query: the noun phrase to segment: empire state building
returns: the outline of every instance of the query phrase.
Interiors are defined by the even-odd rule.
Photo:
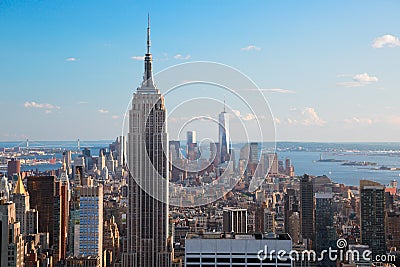
[[[150,51],[150,23],[148,23],[147,34],[147,52],[144,58],[144,75],[142,84],[134,94],[129,115],[128,150],[128,165],[130,173],[129,180],[127,226],[127,247],[123,256],[123,266],[128,267],[136,266],[145,267],[169,267],[172,263],[172,255],[169,235],[168,216],[169,207],[168,200],[168,138],[166,126],[166,109],[164,105],[164,99],[159,90],[154,84],[152,70],[152,55]]]

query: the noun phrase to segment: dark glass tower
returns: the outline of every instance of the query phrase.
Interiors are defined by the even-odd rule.
[[[314,211],[314,196],[313,183],[311,178],[307,174],[303,174],[305,175],[301,178],[300,185],[300,208],[301,230],[302,238],[307,240],[307,244],[306,244],[309,249],[313,247],[314,235],[315,231],[314,230],[314,220],[315,216]]]
[[[66,217],[66,208],[63,209],[63,197],[61,189],[61,183],[57,182],[55,176],[50,175],[46,176],[29,176],[27,179],[27,187],[30,197],[30,207],[37,210],[39,214],[39,232],[42,233],[49,232],[49,244],[53,251],[54,262],[59,262],[61,256],[65,256],[66,245],[61,244],[62,240],[61,232],[62,230],[66,231],[66,227],[62,228],[65,224],[64,220]]]
[[[374,257],[376,255],[384,255],[386,252],[385,223],[385,187],[376,182],[365,180],[360,180],[360,203],[361,225],[361,241],[363,245],[368,245]]]
[[[333,217],[334,217],[332,204],[333,202],[333,195],[330,193],[316,193],[315,196],[315,248],[317,255],[321,255],[322,250],[329,250],[329,247],[335,248],[336,242],[336,231],[333,225]],[[324,255],[324,259],[322,261],[318,262],[317,266],[326,267],[335,267],[337,262],[329,260],[328,255]]]

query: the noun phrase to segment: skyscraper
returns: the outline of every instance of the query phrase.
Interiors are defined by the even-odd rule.
[[[20,222],[16,221],[15,204],[10,202],[5,202],[5,200],[0,200],[0,266],[20,267],[24,267],[24,243],[22,237],[20,233]]]
[[[332,205],[333,201],[333,195],[330,193],[316,193],[315,196],[315,245],[316,251],[318,255],[324,250],[329,250],[329,247],[334,247],[336,240],[336,231],[333,224],[333,209]],[[336,266],[336,262],[328,259],[328,255],[324,255],[324,259],[316,265],[325,267],[332,266]]]
[[[17,183],[12,194],[12,200],[15,204],[16,216],[16,220],[20,222],[20,227],[22,236],[27,234],[27,212],[30,208],[29,203],[29,195],[26,191],[24,186],[20,175],[19,174]]]
[[[301,230],[302,238],[306,240],[306,245],[308,249],[312,248],[314,239],[314,220],[315,216],[314,211],[314,200],[313,183],[310,177],[305,173],[301,179],[300,184],[300,195],[301,199],[300,204],[300,208]]]
[[[252,163],[257,164],[259,161],[258,155],[259,149],[259,143],[255,142],[251,142],[250,144],[249,157],[249,163]]]
[[[66,207],[63,207],[64,201],[63,202],[62,183],[56,181],[56,177],[51,175],[47,175],[45,176],[29,176],[27,179],[27,187],[30,197],[30,207],[38,210],[39,225],[38,229],[40,233],[49,233],[49,244],[53,251],[53,260],[56,264],[65,254],[65,240],[61,239],[66,235],[61,236],[62,232],[67,230],[64,226]]]
[[[198,150],[196,136],[196,131],[187,131],[187,158],[190,160],[196,160],[198,155]]]
[[[49,232],[50,245],[54,244],[53,243],[54,235],[54,212],[55,208],[54,201],[56,176],[29,176],[27,179],[27,189],[29,193],[30,197],[30,204],[31,208],[38,210],[39,214],[39,232],[43,233],[45,232]]]
[[[13,158],[8,162],[7,167],[7,171],[8,177],[12,177],[15,174],[19,174],[21,170],[20,166],[21,166],[20,160],[18,160],[14,158]]]
[[[55,218],[54,231],[54,251],[55,259],[65,260],[66,256],[67,248],[67,235],[68,229],[69,207],[70,195],[68,175],[65,172],[55,184],[55,194],[54,203],[55,207],[54,214]]]
[[[382,255],[386,253],[385,223],[385,187],[376,182],[365,180],[360,180],[360,203],[361,225],[361,241],[363,245],[368,245],[374,256],[377,255]]]
[[[294,212],[298,212],[298,201],[296,195],[296,191],[294,190],[295,189],[289,188],[284,196],[284,218],[285,232],[288,233],[290,232],[289,223],[289,219]]]
[[[129,183],[127,225],[128,229],[127,240],[127,248],[123,256],[123,266],[128,267],[134,266],[153,267],[160,267],[171,266],[172,258],[171,247],[169,239],[168,214],[169,207],[168,200],[168,138],[166,130],[166,111],[163,97],[153,82],[152,69],[152,55],[150,51],[150,23],[148,23],[147,34],[147,52],[144,60],[145,70],[142,84],[134,94],[129,117],[128,150],[128,165],[130,173]]]
[[[85,256],[98,256],[101,261],[103,252],[102,246],[103,238],[103,187],[101,184],[96,187],[90,187],[86,186],[77,188],[79,196],[79,237],[74,236],[78,251],[74,251],[74,255]]]
[[[229,128],[229,114],[226,112],[225,107],[225,102],[224,104],[224,110],[219,115],[219,131],[220,157],[220,162],[223,163],[229,160],[230,141]]]

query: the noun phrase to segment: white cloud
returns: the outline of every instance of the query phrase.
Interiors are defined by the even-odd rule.
[[[325,124],[326,122],[320,118],[314,108],[310,107],[306,107],[302,112],[302,116],[304,117],[303,123],[302,124],[307,126],[310,125],[316,125],[321,126]]]
[[[99,109],[98,112],[102,114],[106,114],[110,112],[109,111],[104,109]]]
[[[298,110],[300,109],[293,108],[290,110],[292,114],[292,116],[286,119],[286,123],[292,125],[314,126],[322,126],[326,124],[326,121],[319,117],[319,116],[314,108],[310,107],[305,107],[305,108]]]
[[[39,103],[32,101],[30,102],[28,101],[24,103],[24,107],[27,108],[32,108],[45,109],[49,110],[54,109],[60,109],[60,107],[52,104],[44,103]]]
[[[352,77],[353,81],[343,82],[338,83],[337,85],[345,87],[358,87],[368,85],[368,84],[378,82],[378,78],[375,76],[371,76],[367,73],[363,73],[361,74],[357,74]]]
[[[131,59],[135,60],[139,60],[140,61],[144,60],[144,56],[132,56]]]
[[[114,115],[113,114],[112,119],[118,119],[120,117],[118,115]]]
[[[385,35],[375,38],[372,44],[372,47],[377,48],[382,48],[386,46],[389,47],[393,47],[400,46],[400,40],[398,37],[389,34]]]
[[[249,45],[240,49],[243,51],[260,51],[261,49],[261,48],[254,45]]]
[[[189,55],[184,56],[181,54],[177,54],[173,57],[176,59],[181,60],[187,60],[191,58],[191,55],[187,54]]]
[[[240,113],[241,115],[240,111],[236,110],[232,110],[232,112],[235,116],[240,117]]]
[[[256,116],[254,114],[250,113],[247,114],[243,116],[242,115],[242,119],[245,121],[248,121],[256,119]]]
[[[65,61],[73,62],[78,61],[78,59],[74,57],[70,57],[65,59],[67,60]]]
[[[88,104],[88,102],[86,101],[80,101],[76,103],[80,105]]]
[[[366,73],[362,73],[364,74],[358,74],[353,77],[353,80],[357,82],[363,83],[367,83],[376,82],[378,81],[378,78],[374,76],[371,76]]]
[[[347,124],[353,125],[355,124],[359,125],[360,124],[364,124],[371,125],[374,121],[370,118],[363,118],[357,117],[354,117],[346,119],[343,121]]]
[[[232,110],[232,112],[235,116],[232,118],[238,117],[238,118],[243,120],[244,121],[250,121],[255,119],[258,117],[255,114],[251,113],[246,114],[242,114],[239,110]],[[260,119],[260,118],[261,117],[257,118]]]

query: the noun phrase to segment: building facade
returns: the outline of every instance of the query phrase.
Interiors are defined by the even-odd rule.
[[[30,208],[29,199],[29,195],[24,186],[20,175],[18,175],[18,178],[17,183],[12,194],[12,200],[15,204],[16,212],[16,220],[20,222],[22,236],[27,234],[27,213]]]
[[[128,267],[136,266],[151,267],[162,267],[171,266],[172,258],[168,221],[169,204],[168,193],[169,170],[168,161],[168,138],[166,130],[166,111],[163,97],[153,82],[152,69],[152,55],[150,51],[150,25],[147,29],[147,51],[144,62],[145,68],[143,82],[134,94],[129,117],[128,150],[128,166],[130,173],[128,199],[127,230],[127,247],[123,256],[123,266]]]
[[[334,227],[333,216],[333,209],[332,205],[333,199],[333,195],[330,193],[316,193],[315,196],[315,250],[319,256],[324,249],[328,251],[330,247],[334,248],[336,243],[336,231]],[[330,266],[335,267],[337,263],[329,260],[326,254],[324,258],[320,263],[319,261],[317,266],[326,267]]]
[[[232,232],[239,233],[247,233],[248,229],[247,224],[248,219],[247,216],[247,209],[234,208],[230,207],[225,207],[223,210],[223,231],[228,233]]]
[[[314,244],[314,233],[315,235],[314,226],[315,217],[314,208],[314,198],[313,183],[311,178],[307,174],[303,174],[305,175],[301,178],[300,185],[300,211],[301,231],[301,235],[303,240],[305,240],[306,246],[309,249],[313,248]]]
[[[360,221],[361,225],[361,243],[364,245],[368,245],[374,255],[382,255],[386,253],[385,219],[385,187],[380,184],[379,183],[367,180],[360,180],[360,213],[361,217]]]
[[[0,206],[0,267],[24,267],[24,244],[20,230],[20,223],[16,219],[16,215],[15,204],[10,202],[5,202],[4,200],[0,200],[1,201]]]
[[[249,234],[239,234],[235,235],[218,233],[205,233],[201,235],[193,234],[187,234],[185,257],[185,266],[189,267],[193,266],[260,266],[291,267],[292,263],[288,254],[283,255],[280,260],[275,252],[282,250],[289,252],[292,250],[292,242],[288,234],[277,235],[271,234],[266,235],[258,234],[253,235]]]
[[[96,258],[97,256],[102,262],[103,248],[103,185],[98,185],[100,186],[90,187],[86,186],[78,188],[79,192],[79,232],[76,230],[74,239],[75,245],[78,250],[74,252],[75,256]]]
[[[59,206],[55,205],[55,200],[56,192],[55,188],[56,176],[29,176],[27,179],[27,189],[29,193],[30,197],[30,207],[38,211],[39,219],[38,229],[40,233],[49,233],[49,242],[51,247],[54,243],[54,234],[55,222],[57,225],[61,221],[56,221],[54,216],[55,210],[60,210]]]

